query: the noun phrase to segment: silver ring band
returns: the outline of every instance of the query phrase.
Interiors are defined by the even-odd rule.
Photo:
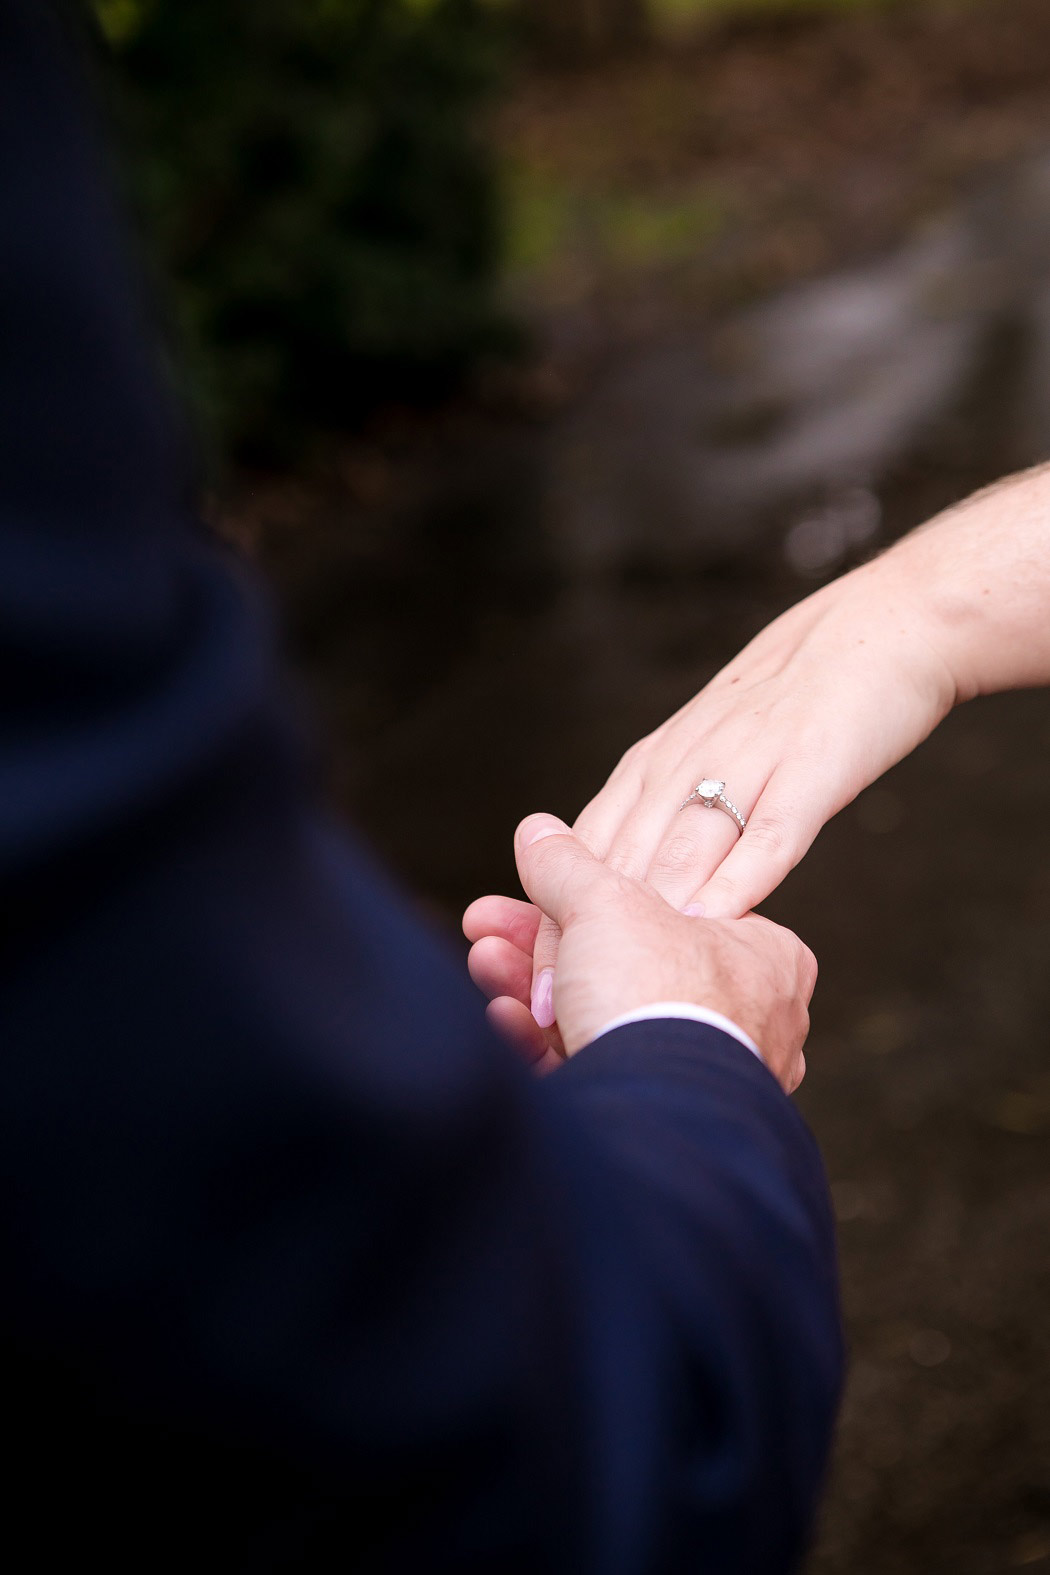
[[[725,782],[720,779],[704,778],[696,786],[680,807],[680,811],[693,801],[698,801],[706,807],[721,809],[733,819],[742,834],[746,828],[747,822],[746,818],[732,801],[725,794]]]

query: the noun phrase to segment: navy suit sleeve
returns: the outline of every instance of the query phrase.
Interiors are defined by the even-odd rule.
[[[39,0],[0,0],[0,1036],[5,1294],[1,1319],[9,1439],[8,1534],[44,1568],[92,1549],[114,1569],[394,1569],[769,1572],[791,1569],[803,1547],[832,1427],[841,1360],[832,1235],[820,1162],[800,1119],[762,1066],[722,1033],[686,1022],[619,1029],[540,1085],[491,1036],[463,973],[368,860],[312,806],[275,678],[265,615],[242,575],[202,536],[185,506],[181,462],[65,34]]]

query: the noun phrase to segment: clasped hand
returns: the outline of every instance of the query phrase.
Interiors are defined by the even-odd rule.
[[[469,959],[472,977],[492,999],[488,1010],[495,1025],[534,1061],[554,1066],[560,1051],[570,1055],[588,1043],[616,1016],[663,1001],[690,1002],[715,1010],[736,1023],[759,1045],[766,1063],[788,1093],[798,1086],[804,1071],[803,1047],[808,1029],[808,1007],[818,971],[812,953],[791,932],[756,915],[730,921],[697,919],[677,912],[652,886],[599,860],[560,820],[537,814],[521,823],[514,842],[520,880],[533,903],[502,897],[482,897],[467,910],[463,927],[474,943]],[[535,942],[542,912],[559,928],[560,944],[552,980],[554,1029],[542,1030],[529,1008]]]
[[[937,629],[914,595],[915,573],[899,549],[816,592],[766,628],[676,715],[630,749],[572,830],[544,817],[524,822],[515,841],[519,873],[532,904],[494,895],[474,902],[464,917],[473,979],[490,998],[490,1018],[531,1057],[545,1065],[576,1049],[620,1012],[675,998],[718,1009],[749,1033],[785,1089],[798,1085],[815,963],[797,938],[751,913],[803,855],[826,820],[925,737],[949,710],[961,692]],[[701,778],[716,775],[749,821],[742,836],[731,816],[681,802]]]

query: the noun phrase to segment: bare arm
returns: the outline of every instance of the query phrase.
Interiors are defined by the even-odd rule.
[[[931,637],[945,653],[959,702],[983,694],[1050,683],[1050,464],[1044,464],[994,484],[942,514],[901,541],[871,567],[922,587],[921,599],[930,622]]]
[[[644,877],[678,909],[696,905],[710,917],[738,917],[762,902],[804,855],[825,822],[924,739],[956,703],[980,694],[1050,682],[1050,466],[1042,466],[998,483],[935,518],[879,557],[815,592],[768,626],[676,714],[629,750],[575,824],[578,834],[594,851],[628,875]],[[749,822],[742,836],[728,815],[679,805],[702,776],[720,776]],[[539,1023],[551,1026],[550,990],[542,988],[557,951],[557,929],[545,919],[536,933],[531,978]],[[506,968],[490,966],[487,947],[474,971],[490,996],[521,995],[522,961],[502,953]]]

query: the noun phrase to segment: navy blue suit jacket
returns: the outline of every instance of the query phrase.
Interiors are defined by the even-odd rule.
[[[828,1447],[841,1366],[832,1228],[820,1162],[804,1125],[765,1068],[725,1034],[686,1022],[621,1028],[540,1084],[490,1034],[460,961],[423,928],[380,872],[313,805],[274,675],[267,621],[243,576],[194,524],[176,441],[77,74],[53,12],[38,0],[0,0],[0,1110],[5,1290],[0,1308],[8,1453],[5,1540],[42,1569],[90,1550],[111,1570],[361,1569],[772,1572],[793,1567],[804,1544]]]

